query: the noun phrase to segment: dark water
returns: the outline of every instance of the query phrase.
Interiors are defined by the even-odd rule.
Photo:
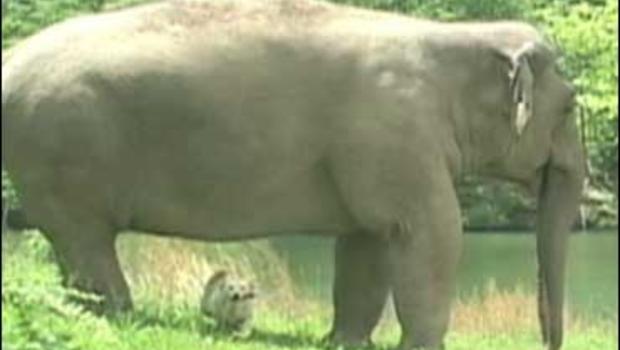
[[[498,288],[511,290],[517,288],[528,291],[535,291],[536,266],[535,237],[531,234],[466,234],[458,284],[458,294],[464,297],[473,296],[493,279]],[[618,296],[618,237],[615,232],[590,234],[586,233],[574,234],[571,239],[567,288],[567,299],[569,307],[572,311],[584,316],[600,318],[617,318]],[[333,273],[333,239],[308,237],[288,237],[275,239],[275,247],[284,255],[290,266],[294,278],[308,296],[326,301],[330,300],[331,281]]]

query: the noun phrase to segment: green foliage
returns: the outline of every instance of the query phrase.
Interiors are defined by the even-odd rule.
[[[494,19],[519,18],[528,8],[528,3],[523,1],[515,0],[506,0],[502,1],[490,0],[380,0],[334,0],[333,2],[348,4],[356,6],[385,10],[404,13],[409,13],[431,18],[436,18],[446,20],[471,19],[477,18],[484,19]]]
[[[463,223],[465,227],[472,230],[476,230],[494,228],[510,228],[520,230],[526,230],[534,226],[534,222],[535,204],[533,199],[524,195],[522,190],[511,184],[494,181],[490,182],[487,178],[483,181],[469,176],[458,189],[458,193],[461,205],[465,210],[463,217]]]
[[[618,87],[618,59],[617,55],[618,45],[618,3],[614,0],[601,0],[597,1],[575,1],[553,2],[554,6],[545,6],[541,4],[528,15],[531,19],[542,24],[550,38],[555,42],[563,54],[561,68],[574,84],[578,93],[578,113],[589,162],[592,188],[586,193],[586,197],[592,197],[598,193],[609,193],[609,195],[598,196],[599,200],[589,201],[586,205],[588,223],[595,226],[615,226],[617,221],[617,199],[612,195],[615,170],[618,164]]]
[[[613,169],[617,168],[617,158],[618,138],[617,129],[618,117],[617,112],[618,104],[617,100],[618,64],[617,52],[618,48],[618,2],[613,0],[606,0],[594,5],[586,2],[569,5],[540,8],[534,12],[532,17],[545,24],[551,37],[559,44],[564,54],[563,68],[578,90],[578,101],[585,120],[584,128],[594,181],[599,185],[610,189],[612,185],[610,176]]]
[[[32,0],[8,0],[6,4],[5,16],[2,21],[2,47],[3,49],[12,45],[18,40],[30,35],[43,28],[69,17],[91,12],[101,10],[105,0],[56,0],[52,1]]]
[[[23,237],[3,237],[2,262],[3,266],[2,283],[2,348],[6,350],[44,350],[48,349],[69,350],[89,349],[98,350],[116,348],[116,341],[110,333],[110,328],[105,321],[85,312],[76,304],[66,302],[68,298],[75,300],[96,298],[96,297],[60,287],[57,268],[49,263],[50,247],[40,236],[33,233],[25,233]]]
[[[44,349],[72,350],[85,349],[109,349],[113,342],[109,341],[99,342],[107,335],[101,333],[109,332],[109,327],[104,327],[104,322],[92,315],[84,312],[77,305],[64,302],[68,296],[76,297],[82,295],[58,287],[34,285],[30,283],[19,284],[9,280],[2,285],[2,298],[3,302],[2,315],[3,332],[2,333],[3,349],[27,350]],[[93,337],[84,337],[85,333]]]
[[[3,205],[7,205],[10,208],[15,208],[19,206],[19,201],[17,192],[12,184],[10,179],[6,171],[2,170],[2,191]]]

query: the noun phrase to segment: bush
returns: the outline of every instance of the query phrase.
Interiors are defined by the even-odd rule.
[[[618,62],[617,58],[618,42],[618,5],[615,0],[599,1],[597,6],[586,2],[569,5],[540,8],[533,13],[533,18],[545,24],[554,40],[560,44],[564,55],[564,71],[573,81],[578,91],[578,100],[583,116],[586,143],[591,163],[593,180],[598,185],[608,189],[612,188],[611,174],[617,166],[618,135],[617,130]]]
[[[50,254],[50,246],[38,235],[30,231],[21,237],[3,238],[2,262],[3,266],[2,287],[2,350],[43,350],[50,349],[67,350],[90,349],[94,350],[117,349],[118,345],[107,322],[83,310],[75,304],[69,303],[67,299],[91,299],[96,297],[60,287],[58,271],[55,267],[47,262]],[[14,242],[6,242],[12,238]],[[19,269],[13,267],[19,265]]]

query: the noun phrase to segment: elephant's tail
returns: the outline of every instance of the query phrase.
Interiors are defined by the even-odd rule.
[[[2,156],[2,178],[3,195],[5,183],[4,179],[5,163],[4,161],[5,157],[5,150],[6,152],[5,141],[6,137],[5,132],[6,128],[5,127],[6,104],[7,96],[6,98],[5,79],[3,75],[2,82],[2,105],[0,115],[1,122],[2,144],[1,148]],[[2,195],[2,200],[2,235],[7,231],[8,209],[8,202]],[[3,53],[2,58],[3,72],[4,70],[5,54]]]
[[[5,153],[7,150],[6,143],[8,134],[6,122],[8,117],[8,108],[10,91],[9,86],[9,81],[8,77],[9,75],[7,62],[10,57],[10,52],[2,52],[2,72],[1,95],[2,93],[1,102],[1,111],[0,115],[1,123],[2,149],[2,169],[5,170]]]
[[[6,75],[4,71],[4,54],[3,56],[3,65],[2,69],[3,73],[2,80],[2,94],[0,118],[1,120],[1,129],[2,147],[1,145],[2,153],[2,170],[4,171],[5,167],[6,137],[6,126],[5,124],[7,111],[8,91],[6,87],[6,81],[5,77]]]
[[[2,75],[1,92],[2,96],[1,101],[1,110],[0,117],[1,121],[2,151],[2,170],[6,169],[5,168],[5,141],[6,137],[5,132],[5,122],[7,110],[8,96],[8,85],[7,72],[5,71],[6,63],[10,54],[2,52]]]

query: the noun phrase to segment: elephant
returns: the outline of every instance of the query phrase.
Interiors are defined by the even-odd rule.
[[[564,283],[569,228],[577,212],[584,176],[584,158],[574,116],[575,90],[556,68],[557,49],[532,25],[516,21],[448,23],[312,0],[180,1],[155,3],[71,19],[41,31],[12,48],[2,59],[2,159],[16,186],[29,221],[42,229],[56,252],[67,285],[104,296],[102,304],[93,307],[114,314],[132,309],[132,299],[115,252],[115,238],[124,230],[211,241],[229,241],[295,233],[335,237],[334,317],[327,339],[339,344],[356,345],[367,343],[390,294],[402,332],[398,349],[442,349],[448,328],[456,272],[462,249],[462,220],[455,188],[463,176],[471,174],[517,183],[537,198],[538,309],[543,341],[550,350],[562,348]]]

